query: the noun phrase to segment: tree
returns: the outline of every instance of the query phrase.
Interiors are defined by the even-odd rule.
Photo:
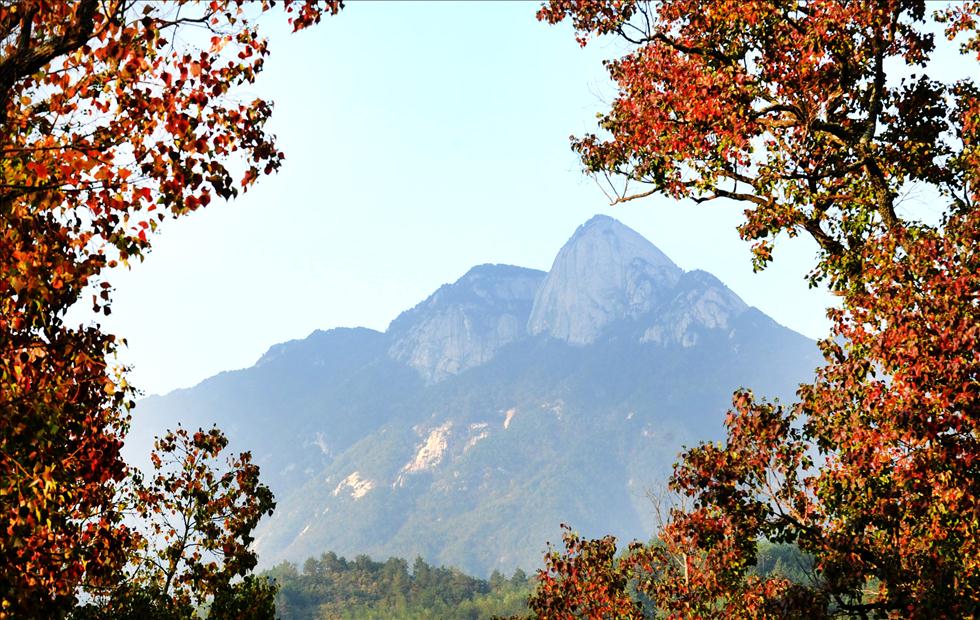
[[[741,237],[753,242],[753,261],[761,269],[772,259],[772,242],[779,234],[812,236],[820,248],[810,284],[825,282],[841,296],[842,308],[831,310],[832,336],[820,343],[827,361],[793,406],[765,402],[746,390],[734,395],[725,444],[705,444],[683,453],[670,482],[674,490],[693,500],[690,509],[675,509],[658,537],[669,553],[648,554],[649,569],[635,584],[667,617],[970,617],[980,612],[980,354],[980,212],[977,208],[979,91],[972,79],[947,84],[922,73],[934,49],[924,1],[896,0],[868,3],[837,1],[728,2],[723,0],[590,3],[553,0],[538,15],[549,22],[571,19],[583,46],[593,36],[613,34],[634,44],[632,52],[607,64],[620,92],[599,122],[602,133],[571,139],[587,170],[608,180],[618,202],[658,193],[699,202],[725,200],[746,205]],[[750,574],[760,539],[794,544],[813,557],[816,579],[807,585]],[[961,3],[933,14],[970,55],[978,52],[977,3]],[[927,193],[942,215],[939,223],[919,221],[899,201],[911,187]]]
[[[135,475],[132,501],[142,525],[147,528],[143,547],[136,557],[136,565],[129,581],[148,585],[178,605],[201,606],[217,595],[225,595],[231,591],[233,579],[246,576],[257,563],[256,553],[250,548],[253,541],[251,533],[264,515],[272,513],[275,505],[271,491],[259,481],[259,470],[247,452],[221,463],[220,457],[228,441],[218,428],[191,433],[179,427],[156,442],[151,458],[155,474],[147,481]]]
[[[151,458],[154,473],[147,480],[138,472],[131,476],[120,500],[139,525],[139,547],[129,555],[125,581],[100,589],[87,592],[96,601],[73,614],[73,618],[194,618],[198,609],[208,608],[210,618],[242,617],[273,618],[275,586],[249,575],[257,561],[250,535],[262,517],[272,512],[275,504],[270,489],[259,482],[259,470],[247,452],[221,460],[228,441],[218,428],[191,433],[180,427],[157,440]]]
[[[229,588],[220,591],[216,594],[209,607],[209,618],[215,620],[270,620],[276,617],[276,610],[275,597],[277,590],[276,585],[267,579],[247,574],[240,582],[233,583]]]
[[[583,539],[563,524],[563,551],[550,551],[545,557],[545,567],[539,571],[538,586],[529,599],[528,606],[532,613],[541,618],[604,618],[643,619],[643,604],[635,600],[630,590],[636,577],[637,564],[632,557],[618,558],[615,538],[611,536],[592,540]],[[631,547],[631,552],[642,548],[638,544]]]
[[[813,277],[831,276],[835,287],[860,276],[856,253],[866,241],[905,224],[896,213],[896,200],[908,182],[922,182],[937,186],[952,203],[965,207],[969,197],[963,194],[966,171],[954,145],[974,91],[971,84],[946,85],[921,74],[891,85],[885,69],[894,62],[914,68],[925,63],[934,47],[933,37],[922,30],[926,4],[917,0],[899,0],[867,4],[793,1],[729,3],[710,0],[592,3],[557,0],[540,10],[539,18],[554,22],[571,18],[584,45],[590,36],[614,33],[637,46],[633,52],[606,65],[621,92],[599,122],[605,137],[592,134],[571,141],[590,172],[621,180],[616,203],[659,193],[700,202],[728,199],[744,203],[746,220],[739,230],[744,238],[752,241],[755,263],[761,268],[771,259],[772,241],[781,233],[810,235],[821,247],[821,258]],[[635,192],[630,187],[638,182],[648,188]],[[948,106],[947,97],[958,97],[958,105]]]
[[[103,585],[117,579],[135,539],[115,508],[115,491],[127,472],[119,453],[134,392],[121,369],[110,364],[119,341],[96,325],[75,328],[64,323],[65,312],[90,294],[94,311],[109,314],[111,286],[105,272],[143,256],[150,249],[151,233],[166,217],[179,217],[206,205],[215,197],[229,199],[281,165],[283,156],[263,127],[272,110],[265,100],[234,100],[235,87],[253,82],[269,52],[248,12],[265,11],[273,2],[254,5],[239,1],[148,3],[133,0],[17,1],[0,3],[0,264],[0,512],[5,515],[0,543],[0,617],[59,617],[71,606],[80,584]],[[292,25],[299,30],[340,9],[340,2],[286,3]],[[196,30],[205,48],[180,43],[177,33]]]

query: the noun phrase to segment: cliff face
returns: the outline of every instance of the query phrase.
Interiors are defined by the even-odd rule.
[[[681,269],[642,236],[615,220],[605,216],[596,216],[580,227],[559,252],[549,273],[537,294],[527,328],[532,335],[543,334],[572,344],[585,345],[595,341],[607,325],[622,319],[640,317],[661,303],[682,274]]]
[[[416,370],[426,383],[433,384],[492,360],[503,346],[529,338],[549,338],[579,346],[593,344],[609,332],[625,326],[628,337],[639,342],[666,345],[694,346],[707,330],[727,330],[747,308],[743,301],[712,275],[702,271],[684,272],[644,237],[612,218],[597,215],[579,228],[559,252],[549,273],[505,265],[478,265],[454,283],[443,286],[416,307],[401,314],[389,327],[389,357]]]
[[[525,328],[535,294],[545,272],[504,265],[481,265],[472,269],[453,284],[445,285],[416,307],[401,314],[391,325],[388,331],[394,341],[388,352],[390,357],[417,370],[427,382],[432,383],[489,361],[500,348],[525,336]]]
[[[648,325],[640,338],[641,342],[649,342],[661,344],[678,344],[684,347],[697,345],[701,333],[707,330],[731,330],[736,318],[744,313],[749,308],[742,300],[716,278],[705,271],[692,271],[684,274],[680,277],[669,298],[645,321]]]

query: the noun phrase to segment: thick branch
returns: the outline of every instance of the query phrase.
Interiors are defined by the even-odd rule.
[[[19,45],[17,52],[0,61],[0,91],[5,101],[12,86],[19,80],[36,72],[55,58],[79,47],[89,40],[94,30],[94,18],[98,5],[98,0],[83,0],[80,4],[73,23],[67,27],[61,36],[41,43],[32,47]],[[34,17],[29,14],[25,17],[26,23],[22,24],[19,42],[24,44],[26,35],[28,43],[31,33],[30,23]]]
[[[681,43],[661,33],[655,33],[651,39],[659,41],[664,43],[672,48],[685,54],[708,57],[719,61],[726,65],[734,65],[738,63],[739,57],[727,55],[716,49],[710,48],[689,46]]]
[[[714,193],[708,196],[692,198],[697,203],[707,202],[719,198],[726,198],[739,201],[748,202],[761,206],[772,206],[773,200],[760,197],[753,194],[726,190],[719,188],[714,188]]]
[[[840,256],[844,254],[845,250],[844,246],[837,240],[827,233],[820,227],[819,220],[815,218],[811,218],[804,222],[802,227],[818,244],[824,250],[830,254],[836,256]]]

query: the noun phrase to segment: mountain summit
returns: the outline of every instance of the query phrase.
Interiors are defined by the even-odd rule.
[[[549,273],[537,294],[528,324],[530,334],[545,334],[570,343],[582,345],[594,342],[607,324],[626,318],[636,318],[649,312],[662,301],[684,272],[644,237],[611,217],[597,215],[581,226],[560,250]]]
[[[718,438],[733,390],[746,385],[767,396],[792,400],[797,384],[810,378],[821,357],[813,343],[748,306],[714,276],[702,271],[684,272],[642,236],[612,218],[598,216],[581,226],[561,249],[548,273],[506,265],[479,265],[396,318],[385,333],[361,328],[317,331],[305,339],[276,345],[252,368],[218,374],[195,387],[138,402],[127,449],[133,456],[148,453],[152,436],[179,423],[191,428],[216,424],[227,431],[234,450],[251,450],[279,504],[275,514],[258,528],[255,545],[264,566],[283,560],[300,561],[328,550],[345,555],[413,556],[483,574],[538,566],[547,541],[558,541],[560,523],[569,523],[585,536],[613,533],[624,539],[649,537],[655,525],[646,491],[661,486],[681,446]]]

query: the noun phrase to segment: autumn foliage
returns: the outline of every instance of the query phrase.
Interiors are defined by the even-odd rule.
[[[152,468],[146,475],[136,470],[120,488],[119,500],[139,535],[127,559],[125,580],[87,588],[91,603],[73,611],[72,620],[118,619],[152,617],[171,619],[196,617],[196,609],[211,607],[211,618],[224,618],[214,608],[259,608],[264,598],[271,601],[274,590],[268,583],[248,575],[257,563],[251,534],[262,517],[271,513],[275,505],[271,491],[259,481],[259,467],[252,463],[249,452],[226,458],[227,438],[216,428],[191,432],[179,427],[157,440],[150,456]],[[272,618],[272,612],[240,616],[244,618]]]
[[[619,91],[596,134],[571,139],[588,171],[608,180],[617,202],[659,193],[696,202],[718,201],[745,205],[741,236],[752,243],[755,266],[762,268],[772,259],[773,241],[781,235],[812,237],[820,249],[810,282],[826,284],[841,297],[830,337],[819,343],[827,361],[792,406],[766,402],[745,389],[734,396],[724,444],[704,444],[683,453],[671,480],[672,489],[689,500],[690,508],[673,510],[653,545],[636,545],[601,571],[581,571],[582,551],[600,542],[572,539],[541,573],[538,617],[614,617],[584,610],[622,604],[621,593],[641,596],[664,617],[785,618],[961,618],[980,614],[980,223],[977,144],[980,109],[975,81],[944,82],[923,72],[936,47],[927,22],[937,20],[970,61],[978,58],[977,2],[935,8],[914,0],[857,3],[834,0],[758,2],[714,0],[590,3],[553,0],[538,13],[547,22],[571,20],[582,43],[609,34],[632,42],[632,52],[607,64]],[[759,540],[793,543],[814,558],[815,577],[806,585],[752,574]],[[921,217],[901,199],[912,190],[928,196],[931,217]],[[594,579],[605,582],[602,588],[578,583]]]
[[[584,539],[563,524],[563,551],[553,550],[546,555],[546,569],[539,572],[537,588],[528,601],[528,608],[539,617],[548,617],[617,618],[633,620],[643,618],[643,606],[632,597],[631,587],[638,576],[634,554],[643,548],[638,543],[631,546],[629,558],[618,558],[616,540],[611,536],[594,540]]]
[[[90,303],[95,312],[109,314],[111,287],[105,271],[143,256],[150,249],[151,233],[165,218],[182,216],[218,198],[231,198],[280,166],[284,157],[263,127],[272,110],[265,100],[237,100],[237,88],[254,82],[269,51],[252,18],[274,4],[228,1],[155,3],[126,0],[17,0],[0,4],[0,266],[0,552],[0,617],[58,617],[72,605],[80,587],[102,587],[117,579],[137,540],[117,509],[118,487],[128,473],[119,455],[133,393],[122,370],[110,364],[119,341],[96,326],[66,325],[65,313],[78,303]],[[284,3],[294,29],[306,27],[340,8],[340,3]]]

